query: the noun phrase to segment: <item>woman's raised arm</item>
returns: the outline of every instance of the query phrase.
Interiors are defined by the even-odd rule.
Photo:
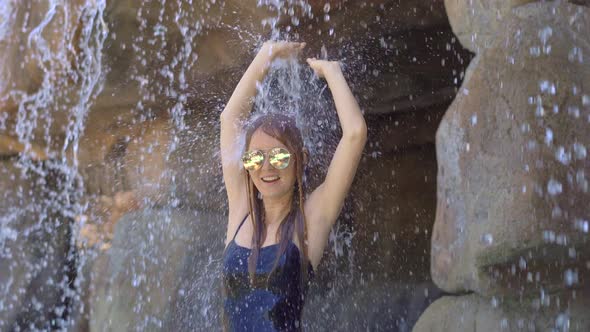
[[[333,96],[342,131],[342,137],[337,147],[328,169],[326,177],[323,183],[311,193],[306,204],[306,215],[309,215],[309,247],[310,259],[317,264],[320,259],[330,231],[342,209],[343,203],[353,181],[367,138],[367,127],[359,106],[348,85],[341,70],[339,62],[311,59],[307,59],[308,63],[318,76],[326,79]]]
[[[256,94],[256,85],[264,79],[272,61],[277,58],[286,58],[304,47],[306,43],[284,42],[266,42],[262,47],[240,80],[220,116],[220,146],[223,176],[228,197],[229,213],[229,221],[228,234],[233,234],[233,227],[231,222],[244,216],[234,216],[235,213],[243,214],[242,209],[247,210],[247,202],[245,186],[243,175],[244,170],[240,163],[240,151],[239,138],[242,133],[242,124],[252,109],[253,100]]]

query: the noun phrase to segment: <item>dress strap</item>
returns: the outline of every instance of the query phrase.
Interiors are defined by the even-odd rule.
[[[246,216],[240,224],[234,235],[233,239],[231,240],[235,241],[235,237],[236,237],[242,225],[243,225],[247,218],[249,214],[246,215]]]

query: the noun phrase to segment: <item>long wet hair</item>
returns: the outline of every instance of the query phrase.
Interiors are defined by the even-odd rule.
[[[304,198],[305,190],[303,182],[304,164],[304,147],[302,135],[293,118],[280,114],[271,113],[260,116],[246,126],[245,149],[248,149],[252,136],[256,130],[260,129],[266,134],[276,139],[286,146],[291,154],[291,162],[295,168],[296,176],[296,182],[293,189],[293,196],[291,210],[284,219],[280,222],[278,234],[280,234],[279,249],[271,271],[268,276],[270,277],[277,267],[280,258],[286,250],[293,236],[293,232],[297,232],[297,236],[303,253],[300,257],[302,275],[301,282],[306,284],[308,275],[308,255],[307,234],[304,206]],[[245,171],[245,178],[247,185],[247,194],[249,205],[249,212],[253,222],[253,233],[251,245],[251,253],[248,259],[248,271],[251,284],[255,284],[255,272],[261,246],[266,236],[262,199],[259,198],[259,192],[252,180],[248,171]]]

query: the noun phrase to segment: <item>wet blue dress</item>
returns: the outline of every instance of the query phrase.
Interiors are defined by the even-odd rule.
[[[239,226],[232,240],[226,248],[223,259],[223,284],[225,297],[223,311],[223,327],[230,331],[301,331],[301,319],[307,284],[302,287],[301,278],[300,252],[298,248],[291,240],[284,254],[280,258],[276,270],[271,276],[267,287],[266,280],[273,266],[279,248],[279,244],[261,247],[257,264],[255,281],[253,286],[250,285],[248,273],[248,259],[251,249],[237,245],[235,241],[236,235],[247,218],[247,215]],[[313,278],[313,268],[309,262],[309,279]]]

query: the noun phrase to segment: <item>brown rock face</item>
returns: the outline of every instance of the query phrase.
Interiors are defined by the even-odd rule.
[[[0,37],[0,76],[3,80],[0,84],[0,118],[5,117],[6,128],[2,128],[5,135],[16,136],[15,124],[28,121],[26,129],[20,128],[22,135],[43,147],[50,146],[55,149],[64,141],[58,136],[63,135],[65,124],[70,120],[68,108],[73,106],[81,99],[79,95],[83,80],[78,76],[90,74],[87,70],[92,64],[81,65],[82,59],[88,60],[95,49],[93,42],[89,42],[89,34],[84,34],[82,30],[91,27],[94,22],[85,15],[94,10],[93,6],[86,6],[86,0],[74,0],[62,5],[54,5],[48,1],[32,1],[26,0],[8,4],[2,8],[7,11],[4,31]],[[80,51],[82,44],[92,44],[84,52]],[[17,111],[21,108],[21,119],[17,120]],[[37,115],[30,111],[36,107]],[[54,138],[43,137],[47,134]],[[0,146],[0,155],[4,152]]]
[[[540,1],[536,0],[444,0],[444,3],[448,17],[454,32],[463,46],[472,51],[478,53],[486,48],[490,47],[498,34],[504,32],[505,24],[513,14],[513,9],[519,6]],[[576,4],[589,6],[590,4],[587,0],[570,0],[569,2]]]
[[[590,171],[586,150],[590,143],[588,132],[590,107],[590,68],[579,54],[590,52],[589,44],[581,39],[590,29],[590,9],[566,3],[538,3],[519,7],[503,23],[503,29],[487,48],[482,49],[470,65],[464,83],[455,100],[443,118],[436,137],[438,168],[438,201],[432,241],[431,274],[437,285],[450,292],[473,290],[481,294],[494,294],[517,291],[522,293],[537,292],[541,289],[562,289],[587,286],[587,279],[583,276],[589,256],[588,243],[588,181],[586,176]]]
[[[499,32],[502,31],[504,22],[510,16],[512,8],[528,3],[538,1],[536,0],[515,0],[503,1],[469,0],[445,0],[444,3],[448,17],[454,32],[463,46],[476,53],[490,46]]]
[[[539,302],[531,306],[530,303],[504,301],[500,298],[487,298],[474,294],[462,296],[445,296],[432,303],[420,318],[414,327],[413,332],[430,332],[463,331],[467,332],[488,331],[545,331],[554,330],[587,331],[590,327],[590,321],[587,316],[586,309],[590,304],[586,295],[573,300],[561,299],[563,307],[567,307],[567,311],[561,311],[558,305],[549,301]]]
[[[23,32],[16,30],[7,53],[0,54],[5,60],[2,75],[15,84],[0,88],[0,113],[0,129],[9,128],[0,134],[0,157],[22,154],[27,143],[52,163],[58,154],[64,164],[75,164],[84,187],[78,192],[87,209],[76,216],[88,241],[80,249],[84,254],[98,244],[104,251],[95,266],[84,267],[96,273],[84,287],[92,289],[85,308],[78,307],[82,323],[100,329],[110,325],[115,329],[148,328],[144,317],[167,317],[163,328],[193,330],[216,325],[215,313],[202,317],[202,312],[192,312],[210,303],[210,284],[195,285],[194,278],[203,278],[203,264],[222,252],[216,248],[226,221],[221,213],[226,210],[218,148],[219,114],[260,43],[271,36],[270,26],[261,21],[275,17],[284,34],[308,43],[303,55],[342,60],[350,86],[363,108],[372,136],[341,222],[330,243],[333,260],[325,259],[318,283],[320,290],[309,308],[311,329],[363,330],[368,324],[387,330],[408,330],[426,304],[439,295],[428,274],[430,230],[434,218],[436,165],[433,135],[448,104],[452,101],[470,55],[458,42],[447,23],[443,1],[380,0],[376,1],[315,0],[307,2],[277,1],[280,11],[271,5],[257,6],[259,0],[191,1],[108,1],[102,13],[79,7],[103,2],[78,0],[59,7],[42,34],[48,42],[52,66],[44,68],[36,47],[26,50],[25,68],[20,68],[19,50],[50,9],[51,0],[24,1],[11,27],[21,27],[27,13],[31,17]],[[337,115],[332,106],[321,109],[330,120],[321,124],[310,117],[310,126],[327,133],[318,139],[317,169],[310,168],[310,184],[322,178],[339,137]],[[3,97],[5,92],[56,92],[50,105],[32,109],[42,115],[33,126],[32,112],[16,112],[18,101]],[[192,228],[196,222],[188,212],[169,224],[165,211],[181,210],[214,211],[211,223]],[[31,128],[31,142],[19,142],[14,129],[20,115]],[[102,74],[94,86],[80,89],[81,80],[93,73]],[[84,54],[102,67],[79,71]],[[79,109],[70,107],[92,90],[90,101]],[[176,295],[185,312],[169,314]],[[128,213],[139,208],[146,214],[133,220]],[[96,31],[106,31],[104,44],[96,42]],[[67,127],[75,120],[80,120],[79,133]],[[103,18],[94,22],[79,21],[82,12],[86,19]],[[67,147],[63,147],[67,134],[73,134]],[[187,287],[198,294],[179,292]],[[90,51],[84,47],[84,40],[94,47]],[[140,285],[137,289],[131,282],[134,276]],[[40,83],[47,77],[50,89]],[[181,266],[187,274],[175,273]],[[143,270],[147,261],[156,263]],[[345,290],[356,287],[352,296]],[[326,302],[332,311],[326,314]]]

